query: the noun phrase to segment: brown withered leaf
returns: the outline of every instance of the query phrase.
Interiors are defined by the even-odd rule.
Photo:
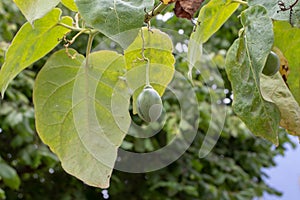
[[[288,86],[287,82],[288,76],[290,72],[289,66],[288,62],[286,58],[283,54],[279,48],[275,47],[273,47],[273,51],[279,56],[280,60],[280,67],[279,71],[281,75],[287,86]]]
[[[199,8],[204,0],[177,0],[175,6],[174,11],[176,16],[180,18],[192,19],[192,18],[194,14]]]

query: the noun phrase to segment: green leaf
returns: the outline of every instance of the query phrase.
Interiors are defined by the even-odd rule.
[[[33,22],[38,19],[42,18],[44,16],[54,8],[60,1],[61,0],[50,0],[52,1],[46,0],[13,0],[19,8],[29,23],[33,25]]]
[[[72,25],[72,19],[69,17],[63,17],[60,21],[61,9],[54,9],[44,17],[36,21],[34,28],[27,22],[27,23],[23,25],[13,40],[6,54],[6,58],[0,72],[0,89],[3,96],[10,81],[24,69],[36,61],[44,56],[60,43],[59,39],[63,37],[69,30],[61,26],[58,26],[57,23],[60,22],[70,25]]]
[[[300,103],[300,58],[299,60],[300,50],[299,46],[300,40],[300,29],[291,27],[291,26],[288,22],[276,21],[274,23],[274,32],[275,40],[274,45],[279,48],[288,61],[290,72],[287,82],[291,91],[298,103],[299,105]]]
[[[133,41],[142,25],[143,25],[145,12],[144,9],[153,6],[154,2],[153,0],[113,0],[75,0],[80,13],[84,20],[90,25],[97,29],[102,33],[107,36],[119,43],[124,49]]]
[[[61,3],[66,7],[71,10],[75,12],[78,12],[78,9],[74,1],[75,0],[61,0]]]
[[[196,30],[192,35],[193,38],[200,43],[205,43],[214,33],[218,31],[221,27],[236,10],[239,6],[241,4],[231,1],[233,0],[211,0],[202,8],[201,9],[198,18],[198,24]]]
[[[0,199],[3,199],[1,200],[6,199],[5,191],[0,188]]]
[[[89,57],[88,66],[85,66],[87,62],[82,55],[77,55],[75,59],[69,58],[63,49],[53,54],[47,62],[38,75],[34,90],[34,102],[36,114],[36,125],[39,136],[45,144],[49,145],[52,151],[57,154],[62,163],[64,170],[80,179],[89,185],[97,187],[106,188],[109,186],[109,181],[117,155],[117,149],[121,144],[130,124],[130,116],[128,111],[130,95],[123,99],[123,95],[112,98],[117,83],[120,84],[119,77],[124,74],[125,66],[124,57],[114,52],[108,51],[104,51],[92,53]],[[113,115],[112,109],[117,109],[117,116]],[[118,105],[112,108],[112,102],[118,102]],[[70,49],[71,54],[77,53]]]
[[[240,38],[235,41],[229,50],[226,59],[226,71],[231,82],[234,96],[233,107],[234,111],[254,134],[262,137],[271,141],[277,145],[278,143],[278,132],[280,117],[279,109],[274,104],[264,100],[261,94],[260,87],[260,75],[268,55],[271,50],[273,43],[273,39],[272,22],[264,8],[260,6],[253,6],[255,7],[250,7],[241,14],[241,21],[244,27],[244,31],[241,35]]]
[[[198,66],[200,62],[202,54],[202,45],[216,32],[220,29],[220,28],[228,19],[235,11],[239,7],[239,3],[233,3],[232,0],[227,0],[223,1],[217,0],[212,0],[201,9],[198,18],[198,24],[195,32],[192,33],[189,42],[188,51],[189,71],[188,73],[191,80],[192,74],[192,69]]]
[[[281,117],[280,126],[288,130],[289,133],[295,135],[300,136],[300,109],[299,105],[292,95],[284,81],[279,72],[273,76],[269,76],[261,75],[261,91],[264,99],[277,105],[281,113]]]
[[[15,169],[11,167],[7,164],[2,161],[0,163],[0,180],[2,179],[5,185],[6,185],[12,189],[18,189],[21,183],[20,179]]]
[[[145,57],[149,59],[150,63],[149,78],[151,84],[156,91],[162,96],[167,86],[171,81],[173,77],[175,68],[174,70],[175,59],[172,53],[173,51],[173,45],[172,41],[168,35],[164,33],[157,29],[152,29],[149,32],[148,28],[143,28],[144,46],[144,53]],[[142,32],[140,31],[138,35],[134,41],[124,52],[126,63],[127,72],[126,79],[128,83],[129,88],[131,88],[134,93],[133,97],[134,113],[136,113],[135,101],[138,95],[146,84],[146,68],[147,62],[142,59],[142,54],[143,45]]]

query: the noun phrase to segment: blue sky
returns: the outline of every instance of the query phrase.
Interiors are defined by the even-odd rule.
[[[297,137],[290,137],[297,145],[297,149],[292,149],[288,144],[286,154],[284,157],[278,156],[274,159],[278,166],[267,170],[263,170],[271,177],[265,181],[271,186],[283,192],[283,196],[279,197],[265,195],[263,200],[296,200],[300,199],[300,146],[299,141]]]

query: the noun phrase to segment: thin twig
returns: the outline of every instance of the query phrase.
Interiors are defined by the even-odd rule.
[[[67,55],[71,58],[74,59],[75,59],[76,55],[77,54],[72,55],[70,54],[68,49],[70,46],[71,45],[72,45],[79,36],[84,33],[85,30],[83,30],[81,31],[74,36],[71,40],[69,40],[66,38],[66,34],[64,37],[64,42],[65,40],[66,44],[64,44],[64,46],[66,50]]]
[[[283,1],[279,1],[278,3],[280,10],[277,11],[278,14],[280,11],[288,11],[289,9],[289,21],[292,26],[293,26],[292,21],[293,10],[294,6],[298,3],[299,0],[296,0],[294,3],[288,6],[285,6],[285,3]]]
[[[169,6],[169,4],[164,4],[161,2],[155,6],[151,11],[147,12],[146,13],[144,18],[144,22],[147,24],[149,24],[150,20],[154,17],[162,12],[163,10]]]

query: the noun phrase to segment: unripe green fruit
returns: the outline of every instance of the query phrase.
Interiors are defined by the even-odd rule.
[[[280,60],[278,56],[275,52],[271,51],[268,56],[267,60],[263,69],[262,73],[268,76],[271,76],[278,72],[278,71],[280,67]]]
[[[151,122],[155,121],[160,117],[162,110],[162,101],[159,94],[158,95],[157,91],[150,86],[146,86],[143,90],[139,95],[137,99],[137,111],[140,118],[147,122]]]

